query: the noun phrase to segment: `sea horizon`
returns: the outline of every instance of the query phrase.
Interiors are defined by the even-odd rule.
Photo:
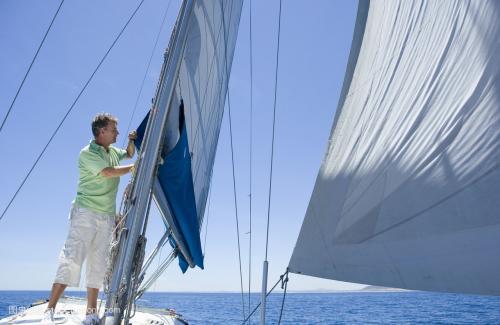
[[[374,293],[381,292],[425,292],[423,291],[393,288],[375,289],[371,289],[364,288],[360,289],[323,289],[301,290],[287,290],[287,294],[305,294],[309,293],[316,294],[327,293],[325,294],[333,293],[331,294],[340,293],[357,293],[370,292]],[[222,290],[208,291],[170,291],[160,290],[158,291],[152,290],[147,293],[162,293],[169,294],[167,293],[178,294],[202,294],[207,293],[214,294],[241,294],[241,291],[226,291]],[[0,293],[5,292],[49,292],[50,294],[50,289],[0,289]],[[86,293],[87,290],[81,289],[79,290],[65,290],[65,293]],[[261,294],[261,291],[250,291],[251,294]],[[245,291],[244,294],[248,295],[248,291]],[[277,292],[272,292],[273,295]]]
[[[359,290],[347,292],[287,292],[282,318],[282,324],[409,324],[500,324],[500,297],[445,293],[433,293],[418,291],[390,291],[372,292]],[[178,293],[148,292],[137,302],[139,307],[163,310],[167,308],[176,310],[191,324],[242,324],[242,299],[245,304],[245,315],[249,314],[248,301],[248,293],[244,293],[243,300],[240,293],[230,292],[221,293],[207,292],[182,292]],[[30,291],[25,290],[13,291],[0,290],[0,318],[8,316],[10,311],[27,306],[37,300],[45,298],[41,295],[48,295],[48,290]],[[269,294],[266,312],[268,323],[277,323],[283,298],[283,291],[279,291]],[[251,311],[260,301],[260,293],[250,293]],[[85,297],[85,291],[67,291],[67,296]],[[258,309],[252,317],[252,324],[258,324]]]

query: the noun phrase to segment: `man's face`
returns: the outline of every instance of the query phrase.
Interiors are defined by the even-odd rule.
[[[104,143],[109,144],[115,143],[119,134],[117,127],[117,123],[113,122],[109,122],[107,126],[105,128],[101,129],[101,138]]]

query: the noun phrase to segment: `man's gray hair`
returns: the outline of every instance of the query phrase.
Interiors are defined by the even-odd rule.
[[[108,113],[98,113],[94,118],[91,125],[92,129],[92,134],[93,132],[94,137],[98,137],[100,129],[105,128],[109,123],[110,122],[118,123],[118,119],[112,115]]]

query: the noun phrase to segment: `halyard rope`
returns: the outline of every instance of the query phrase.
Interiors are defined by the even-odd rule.
[[[129,120],[125,134],[128,134],[134,116],[138,105],[139,100],[141,96],[145,82],[154,54],[155,53],[160,36],[165,24],[167,16],[172,0],[170,0],[168,3],[163,15],[162,21],[158,32],[155,41],[154,45],[149,58],[139,90],[135,102],[130,119]],[[125,137],[122,143],[122,147],[124,147],[126,138]]]

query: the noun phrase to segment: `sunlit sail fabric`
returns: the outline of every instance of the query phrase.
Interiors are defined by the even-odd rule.
[[[155,199],[162,213],[172,215],[174,221],[169,225],[179,237],[177,240],[184,243],[194,265],[203,268],[203,256],[199,234],[207,198],[223,112],[241,12],[242,0],[223,1],[207,0],[196,0],[188,24],[187,39],[173,98],[170,103],[160,103],[161,108],[168,105],[168,113],[162,155],[165,159],[165,164],[174,167],[161,166],[158,175],[160,193],[156,192],[154,196],[163,195],[167,200]],[[179,125],[179,117],[181,98],[184,104],[185,126],[183,136],[180,138]],[[181,252],[179,259],[180,268],[185,271],[188,265]],[[180,164],[189,164],[191,175],[186,175],[185,170]],[[171,164],[170,157],[176,154],[175,164]],[[189,145],[188,150],[183,150],[182,144]],[[142,125],[142,130],[145,129],[146,118]],[[172,170],[181,171],[176,175]],[[174,246],[179,243],[172,240]],[[194,220],[191,214],[195,214]]]
[[[500,1],[360,1],[355,33],[343,88],[327,149],[289,266],[292,272],[332,279],[393,287],[437,291],[489,294],[500,295],[500,198],[500,37]]]

